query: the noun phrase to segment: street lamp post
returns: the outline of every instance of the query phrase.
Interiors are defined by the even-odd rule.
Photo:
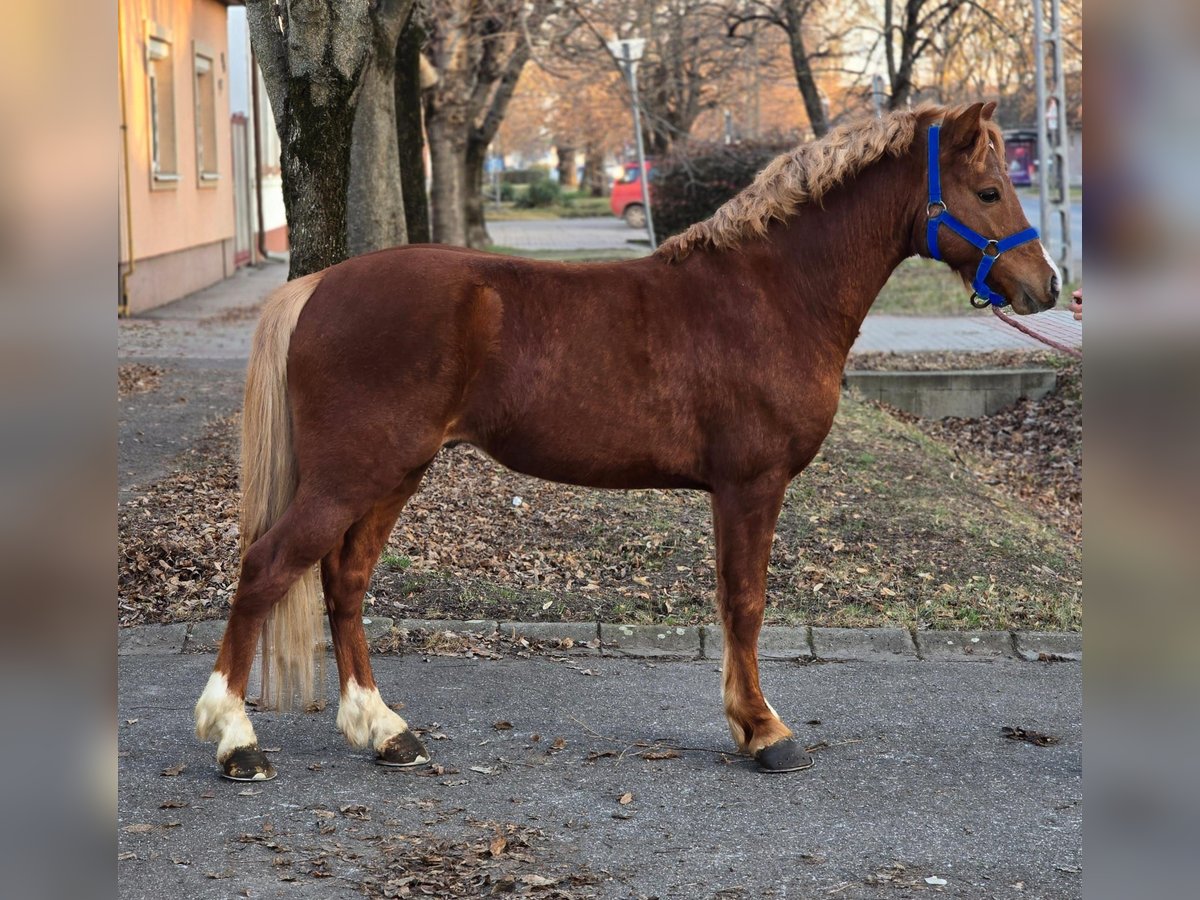
[[[646,169],[637,80],[637,63],[644,53],[645,39],[629,38],[608,42],[609,50],[618,61],[629,80],[630,85],[639,169],[639,177],[649,243],[652,250],[657,246],[651,211],[648,184],[648,173]]]

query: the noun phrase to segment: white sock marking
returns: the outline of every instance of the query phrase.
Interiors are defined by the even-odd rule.
[[[337,717],[337,725],[352,745],[361,748],[372,746],[378,751],[394,735],[409,730],[405,720],[385,704],[376,688],[364,689],[351,677],[341,695]]]
[[[238,748],[257,745],[255,732],[245,712],[243,700],[229,692],[226,676],[222,673],[214,671],[195,707],[195,733],[201,740],[218,742],[217,759],[221,764]]]

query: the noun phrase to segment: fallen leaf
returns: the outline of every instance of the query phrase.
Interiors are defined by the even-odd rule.
[[[181,762],[173,766],[167,767],[161,771],[161,776],[172,777],[179,776],[186,768],[186,764]]]
[[[128,833],[147,833],[154,830],[155,826],[149,823],[135,823],[125,826],[122,830]]]
[[[649,750],[638,755],[644,760],[660,760],[681,758],[679,752],[671,748],[660,750]]]
[[[608,757],[615,757],[619,755],[616,750],[604,750],[589,753],[585,760],[588,762],[593,762],[598,759]]]
[[[566,748],[567,744],[566,740],[562,737],[557,737],[553,742],[551,746],[552,750],[561,750]]]
[[[188,801],[168,800],[160,804],[159,809],[172,809],[185,808],[189,806]]]
[[[1050,746],[1060,743],[1060,738],[1018,727],[1005,726],[1000,730],[1005,737],[1011,740],[1023,741],[1038,746]]]
[[[344,817],[362,820],[370,820],[370,808],[360,804],[349,804],[338,808]]]
[[[497,833],[490,842],[489,849],[490,854],[494,857],[498,857],[503,853],[507,846],[507,839],[501,834]]]
[[[132,851],[125,851],[117,855],[117,861],[124,861],[133,859],[137,859],[136,853]]]
[[[498,731],[502,731],[511,730],[513,727],[512,723],[508,721],[498,721],[493,724],[493,728]]]
[[[553,879],[534,874],[528,874],[521,877],[523,883],[532,887],[545,887],[553,885],[557,883],[557,879]]]
[[[634,798],[632,792],[627,792],[618,797],[618,803],[621,805],[626,805],[632,802]]]
[[[490,775],[495,774],[497,770],[495,768],[482,766],[471,766],[470,770],[481,774]]]

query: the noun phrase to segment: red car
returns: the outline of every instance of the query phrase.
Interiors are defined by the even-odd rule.
[[[639,167],[637,163],[625,163],[624,175],[614,182],[611,193],[610,207],[614,215],[623,218],[628,226],[639,229],[646,228],[646,218],[642,194],[642,187],[639,177]],[[646,166],[647,173],[652,171],[654,163],[647,161]]]

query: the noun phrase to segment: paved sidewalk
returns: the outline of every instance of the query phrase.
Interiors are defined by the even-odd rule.
[[[494,244],[526,250],[623,249],[644,255],[649,254],[648,235],[644,229],[633,229],[615,217],[594,217],[596,218],[524,220],[488,222],[487,227]]]
[[[420,832],[458,841],[487,839],[492,832],[478,822],[512,823],[541,829],[529,871],[540,876],[589,871],[601,881],[581,895],[608,898],[900,897],[911,896],[1074,898],[1082,895],[1081,667],[1075,663],[866,661],[828,664],[763,663],[764,690],[807,746],[825,741],[813,770],[779,777],[759,774],[750,760],[732,755],[720,704],[718,663],[599,658],[486,660],[409,655],[376,657],[375,671],[385,699],[403,702],[410,723],[445,736],[428,744],[442,770],[386,770],[372,764],[370,753],[349,749],[334,728],[334,707],[313,715],[252,713],[262,746],[275,748],[279,779],[252,787],[219,780],[209,746],[192,736],[191,708],[213,664],[211,654],[125,657],[119,661],[119,892],[123,898],[328,897],[360,897],[358,882],[378,872],[388,839]],[[647,762],[633,743],[658,738],[685,748],[678,758]],[[1004,725],[1054,735],[1060,743],[1041,747],[1004,738]]]
[[[982,310],[973,315],[958,317],[918,317],[868,314],[852,352],[880,351],[901,353],[935,351],[976,352],[1016,349],[1052,349],[1000,320],[989,311]],[[1021,323],[1068,346],[1082,346],[1082,322],[1076,322],[1068,309],[1055,309],[1032,316],[1018,317]]]

